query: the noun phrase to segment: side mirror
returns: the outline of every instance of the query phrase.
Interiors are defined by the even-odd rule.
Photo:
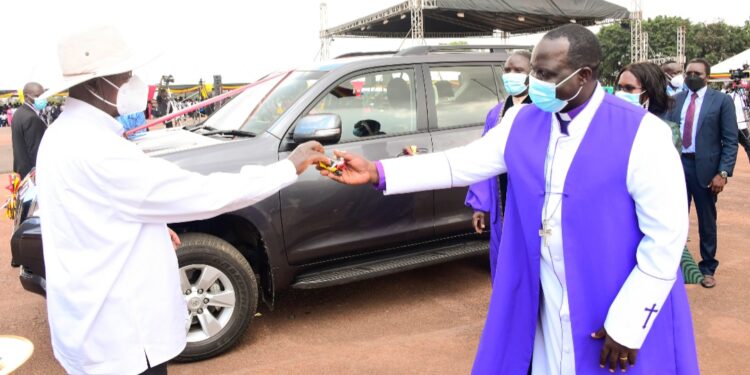
[[[323,144],[335,144],[340,140],[342,131],[342,124],[340,116],[336,114],[324,113],[322,114],[316,114],[308,115],[299,120],[294,130],[293,137],[295,143],[300,144],[309,141],[317,141]]]

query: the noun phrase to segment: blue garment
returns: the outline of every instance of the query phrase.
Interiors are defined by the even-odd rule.
[[[729,96],[716,90],[705,89],[700,107],[696,104],[696,111],[694,115],[693,137],[694,141],[688,151],[683,148],[683,153],[694,152],[694,159],[682,158],[688,192],[688,205],[694,200],[699,225],[700,251],[702,260],[699,264],[702,273],[706,275],[714,275],[719,263],[716,258],[717,246],[716,203],[717,197],[708,187],[713,178],[722,171],[726,171],[731,177],[735,166],[738,144],[738,137],[736,114],[733,101]],[[684,129],[684,114],[690,101],[691,91],[685,91],[675,96],[676,104],[667,116],[668,121],[677,122]]]
[[[697,174],[699,182],[702,186],[708,186],[713,177],[721,171],[726,171],[731,178],[734,169],[737,151],[737,125],[734,104],[729,96],[721,92],[711,89],[706,89],[700,108],[696,107],[693,130],[694,138],[693,147],[695,151]],[[683,130],[683,111],[689,103],[689,97],[690,91],[685,91],[674,96],[675,104],[667,116],[666,120],[678,123]]]
[[[117,120],[122,124],[123,128],[126,132],[130,130],[138,127],[146,123],[145,115],[143,111],[134,113],[131,114],[118,116]],[[144,135],[147,131],[145,129],[137,132],[128,136],[129,139],[134,139]]]
[[[667,93],[669,96],[673,96],[682,92],[685,91],[683,88],[677,89],[672,88],[672,86],[668,84],[666,89]]]

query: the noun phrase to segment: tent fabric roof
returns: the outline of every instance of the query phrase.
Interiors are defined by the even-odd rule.
[[[603,21],[629,18],[629,13],[626,8],[601,0],[422,0],[424,5],[423,16],[425,37],[464,37],[493,36],[496,29],[512,34],[526,34],[548,30],[563,24],[574,22],[587,26]],[[379,12],[321,32],[322,37],[385,37],[404,38],[411,30],[411,9],[408,0]]]
[[[726,73],[730,71],[730,70],[741,69],[743,68],[743,64],[750,64],[750,49],[748,49],[738,54],[718,63],[711,67],[712,74],[717,73]]]

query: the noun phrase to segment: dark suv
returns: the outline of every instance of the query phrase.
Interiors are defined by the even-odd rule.
[[[464,206],[465,188],[386,196],[371,187],[339,186],[310,169],[293,185],[255,205],[207,220],[169,224],[183,239],[178,256],[184,293],[193,321],[188,333],[188,346],[178,359],[193,360],[208,358],[229,349],[250,325],[260,298],[272,309],[277,294],[287,288],[309,289],[332,286],[485,253],[487,249],[487,237],[474,234],[470,223],[472,212]],[[509,46],[492,47],[488,53],[467,46],[456,48],[415,47],[395,54],[350,56],[276,75],[236,96],[199,126],[150,132],[135,141],[146,152],[198,173],[237,172],[244,164],[269,164],[286,157],[301,141],[319,140],[329,148],[359,153],[373,160],[402,156],[405,146],[415,146],[419,153],[440,151],[467,143],[480,137],[486,113],[505,97],[500,77]],[[11,244],[13,262],[21,267],[20,279],[25,289],[44,295],[45,286],[40,223],[44,216],[37,214],[33,173],[24,180],[18,193],[18,207]]]

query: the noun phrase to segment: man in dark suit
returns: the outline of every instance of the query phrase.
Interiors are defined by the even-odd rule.
[[[679,123],[682,135],[682,161],[688,192],[688,203],[694,199],[699,225],[701,262],[699,266],[705,278],[701,285],[711,289],[716,283],[714,275],[719,262],[715,259],[717,248],[716,201],[719,194],[727,183],[727,178],[732,176],[737,154],[737,127],[734,105],[730,97],[723,93],[707,87],[707,79],[710,73],[710,66],[705,59],[693,59],[687,64],[685,83],[689,89],[674,96],[676,104],[669,114],[668,120]]]
[[[44,88],[38,83],[34,82],[30,82],[23,87],[24,103],[14,114],[12,126],[13,170],[24,178],[36,164],[37,153],[43,135],[47,126],[39,113],[46,107],[46,100],[37,98],[44,92]]]

